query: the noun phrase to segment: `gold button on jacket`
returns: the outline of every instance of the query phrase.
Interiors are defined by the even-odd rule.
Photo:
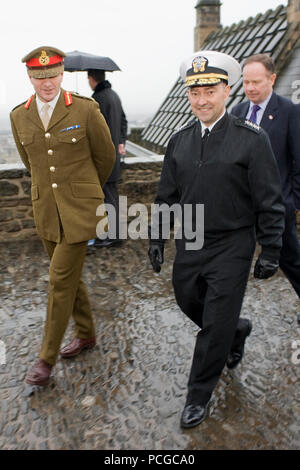
[[[63,89],[48,125],[47,134],[51,134],[51,148],[49,148],[49,138],[45,137],[45,131],[37,110],[35,96],[27,110],[23,104],[15,108],[11,113],[12,128],[17,147],[23,162],[31,174],[32,182],[32,199],[35,222],[39,235],[43,238],[57,243],[61,240],[60,217],[67,244],[79,243],[96,237],[96,225],[102,218],[95,215],[97,207],[105,201],[102,189],[112,170],[116,156],[109,129],[99,109],[99,105],[92,99],[72,94],[72,104],[67,106]],[[53,180],[53,171],[48,169],[55,165],[55,184]],[[57,190],[53,190],[54,184],[57,185]]]

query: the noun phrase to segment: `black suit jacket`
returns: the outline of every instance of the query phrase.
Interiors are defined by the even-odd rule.
[[[270,139],[272,148],[276,158],[280,172],[283,197],[286,206],[295,209],[300,209],[300,106],[293,104],[289,99],[279,96],[274,91],[265,111],[260,125],[267,133]],[[232,114],[238,117],[246,117],[249,109],[249,101],[238,104],[232,110]]]

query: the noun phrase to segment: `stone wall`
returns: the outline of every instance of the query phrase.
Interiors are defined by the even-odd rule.
[[[37,236],[33,218],[30,190],[31,186],[30,176],[27,170],[20,165],[2,165],[3,169],[0,168],[0,241],[4,241],[12,239],[22,239]],[[153,162],[143,163],[123,164],[122,177],[119,187],[119,195],[128,197],[128,206],[135,203],[143,203],[149,208],[154,201],[162,167],[162,163]],[[298,230],[300,228],[300,211],[297,215]]]
[[[35,232],[35,227],[33,219],[33,215],[31,202],[30,191],[31,185],[30,176],[27,170],[19,165],[12,165],[9,169],[7,164],[2,166],[6,169],[0,169],[0,240],[5,240],[8,238],[17,238],[21,236],[32,236]]]
[[[147,205],[153,203],[156,195],[157,189],[162,167],[162,163],[150,162],[148,163],[139,163],[127,165],[125,164],[123,168],[121,181],[119,187],[119,194],[128,197],[128,204],[142,203]]]
[[[4,241],[10,239],[22,239],[34,236],[37,236],[33,218],[33,214],[31,200],[31,182],[29,173],[23,166],[19,164],[13,165],[0,165],[0,241]],[[139,163],[123,164],[122,177],[119,187],[119,194],[128,197],[128,205],[139,202],[149,205],[154,201],[161,170],[162,163],[150,162],[148,163]]]

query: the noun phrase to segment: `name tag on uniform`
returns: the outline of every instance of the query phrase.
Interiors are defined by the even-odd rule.
[[[79,125],[76,125],[60,130],[60,132],[66,132],[72,130],[77,129],[81,126]]]

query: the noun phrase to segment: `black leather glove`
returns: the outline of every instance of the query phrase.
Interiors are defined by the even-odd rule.
[[[256,262],[254,270],[254,277],[260,279],[267,279],[274,275],[277,271],[279,266],[279,262],[276,260],[269,260],[264,258],[260,255],[257,261]]]
[[[152,243],[149,248],[148,253],[149,258],[154,271],[158,274],[161,270],[161,264],[163,264],[164,260],[164,245],[162,244],[158,244]]]

